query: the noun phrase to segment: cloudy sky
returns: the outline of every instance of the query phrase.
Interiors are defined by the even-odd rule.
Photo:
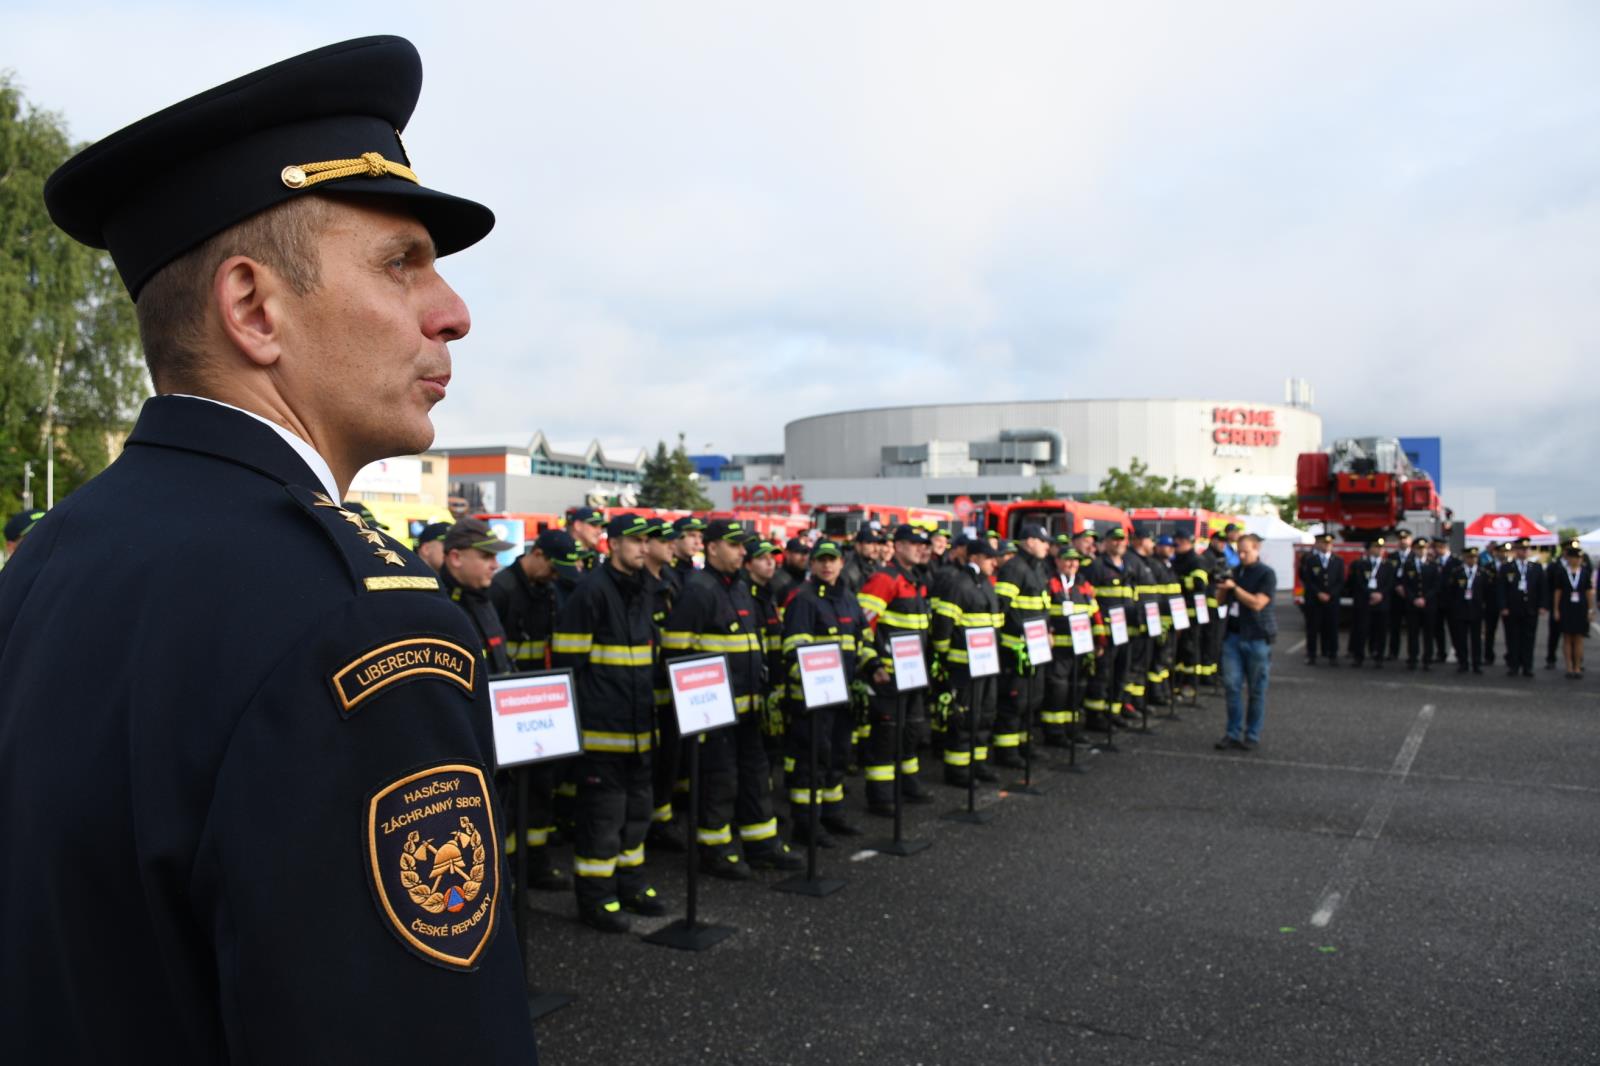
[[[405,141],[424,182],[490,203],[501,220],[488,241],[444,264],[474,312],[472,336],[455,345],[456,382],[436,418],[443,438],[488,430],[639,445],[683,432],[720,452],[780,450],[785,420],[839,408],[969,398],[1164,396],[1280,401],[1286,375],[1310,379],[1328,438],[1357,434],[1443,436],[1446,486],[1495,485],[1503,507],[1568,516],[1600,514],[1600,392],[1595,385],[1600,305],[1600,4],[1531,2],[1159,3],[448,3],[167,3],[10,0],[0,54],[34,101],[62,113],[83,140],[258,66],[343,37],[385,32],[411,37],[423,55],[426,85]]]

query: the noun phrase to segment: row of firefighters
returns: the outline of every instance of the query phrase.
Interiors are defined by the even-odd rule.
[[[701,847],[702,870],[725,879],[749,879],[753,868],[791,870],[804,865],[791,843],[825,846],[861,833],[846,804],[846,777],[860,771],[867,814],[893,817],[896,803],[932,802],[924,760],[938,760],[947,786],[996,780],[995,767],[1019,766],[1037,727],[1045,745],[1069,747],[1088,729],[1109,732],[1216,681],[1226,619],[1216,586],[1234,558],[1222,533],[1198,547],[1185,537],[1154,540],[1113,527],[1100,544],[1093,532],[1058,537],[1031,527],[1016,542],[959,537],[937,556],[925,530],[906,525],[887,533],[866,528],[851,545],[764,542],[734,522],[687,517],[674,522],[627,514],[543,533],[533,547],[499,573],[482,561],[501,545],[458,536],[438,562],[444,586],[475,622],[492,672],[570,668],[577,696],[582,754],[525,768],[501,788],[526,787],[531,820],[522,841],[509,833],[508,848],[528,847],[529,888],[575,889],[580,920],[602,931],[625,931],[629,916],[667,913],[645,867],[646,851]],[[738,713],[736,724],[684,741],[679,734],[667,686],[666,660],[712,654],[725,656]],[[853,677],[851,705],[808,711],[802,693],[796,650],[815,643],[837,643]],[[900,692],[889,642],[907,634],[921,641],[930,684]],[[999,674],[973,676],[967,636],[982,629],[998,636]],[[699,744],[699,810],[686,811],[687,742]],[[574,848],[570,881],[550,850],[558,826]],[[608,535],[609,554],[583,570],[584,540]],[[1072,632],[1077,615],[1089,621],[1088,650],[1075,652]],[[789,833],[780,833],[777,797],[787,795]],[[808,772],[813,733],[819,747],[816,780]]]
[[[1320,660],[1337,666],[1341,596],[1351,603],[1347,658],[1354,665],[1400,659],[1404,634],[1406,667],[1412,669],[1446,661],[1453,646],[1458,672],[1477,672],[1496,662],[1497,629],[1505,630],[1505,664],[1509,675],[1532,676],[1538,617],[1549,615],[1546,665],[1554,666],[1557,643],[1564,634],[1585,634],[1594,615],[1594,583],[1590,566],[1577,540],[1566,545],[1559,559],[1543,564],[1533,559],[1527,538],[1495,544],[1484,550],[1469,546],[1458,557],[1445,540],[1430,541],[1401,530],[1391,551],[1382,537],[1367,544],[1360,555],[1347,563],[1333,550],[1332,537],[1324,534],[1298,562],[1307,628],[1306,659],[1313,666]]]

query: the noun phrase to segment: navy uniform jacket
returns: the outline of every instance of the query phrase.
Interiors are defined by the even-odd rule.
[[[473,627],[417,557],[326,498],[305,462],[267,425],[205,400],[161,396],[147,402],[120,458],[37,525],[0,578],[0,837],[13,860],[0,869],[0,903],[9,917],[0,954],[0,1020],[10,1061],[223,1063],[452,1061],[525,1064],[535,1058],[520,955],[502,896],[487,694]]]
[[[1524,561],[1526,589],[1519,571],[1517,559],[1500,565],[1498,577],[1497,607],[1519,617],[1537,617],[1539,610],[1548,608],[1551,598],[1546,594],[1545,575],[1540,564],[1531,560]]]
[[[1306,603],[1319,606],[1323,604],[1317,597],[1317,593],[1327,593],[1330,597],[1329,602],[1336,606],[1345,584],[1345,564],[1343,558],[1330,551],[1325,565],[1318,552],[1306,553],[1301,562],[1301,577]]]
[[[1362,555],[1351,562],[1346,583],[1354,606],[1357,610],[1386,609],[1396,583],[1396,566],[1394,558],[1385,556],[1375,559],[1370,556]],[[1372,604],[1370,598],[1375,591],[1380,597],[1378,604]],[[1370,582],[1375,578],[1375,585]]]
[[[1449,569],[1444,585],[1443,608],[1450,616],[1466,621],[1480,621],[1487,611],[1495,610],[1495,576],[1492,569],[1476,565],[1470,568],[1463,563]]]

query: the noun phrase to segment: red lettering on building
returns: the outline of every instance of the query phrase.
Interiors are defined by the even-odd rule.
[[[736,508],[760,513],[785,514],[804,505],[804,483],[778,484],[757,484],[735,484],[731,490],[732,503]]]
[[[1224,407],[1214,407],[1212,411],[1213,423],[1212,439],[1215,444],[1251,447],[1277,447],[1281,438],[1281,430],[1275,428],[1275,411],[1268,409],[1255,409]]]

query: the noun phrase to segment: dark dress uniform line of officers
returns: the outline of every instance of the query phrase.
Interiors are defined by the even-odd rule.
[[[511,549],[480,519],[428,526],[417,548],[476,627],[490,673],[571,668],[578,700],[582,755],[529,768],[499,787],[528,789],[529,827],[521,840],[507,834],[507,849],[529,848],[529,889],[575,891],[580,921],[606,932],[626,931],[630,913],[652,917],[668,910],[646,873],[646,852],[700,847],[708,874],[747,880],[754,869],[797,870],[804,864],[790,844],[809,844],[810,805],[818,805],[818,846],[863,834],[846,811],[846,779],[860,772],[867,814],[892,817],[897,773],[904,803],[930,803],[919,753],[932,752],[951,787],[997,780],[996,767],[1018,767],[1035,726],[1048,746],[1068,747],[1089,727],[1108,732],[1217,680],[1224,616],[1215,589],[1229,569],[1223,533],[1198,552],[1190,539],[1134,537],[1115,527],[1100,545],[1093,531],[1055,537],[1034,526],[1016,541],[959,537],[906,525],[890,531],[864,527],[848,550],[833,542],[771,544],[731,521],[602,514],[580,507],[565,530],[547,530],[512,564],[500,570],[494,556]],[[726,655],[738,714],[736,725],[700,736],[700,809],[685,812],[687,750],[677,731],[664,664],[675,657]],[[816,643],[838,643],[853,677],[851,706],[807,710],[799,674],[798,649]],[[906,634],[922,642],[930,687],[899,692],[890,641]],[[969,635],[992,630],[1001,665],[998,675],[972,676]],[[789,814],[787,839],[780,831],[773,772],[781,764]],[[1050,658],[1035,663],[1027,638],[1043,624]],[[552,855],[558,835],[573,844],[571,875]],[[1089,629],[1089,651],[1074,652],[1074,619]],[[815,732],[819,750],[817,780],[811,780],[807,755]],[[1174,627],[1173,611],[1181,609],[1190,625]],[[597,553],[603,531],[609,554]]]
[[[1431,542],[1401,529],[1391,552],[1383,538],[1374,539],[1349,566],[1332,551],[1332,535],[1322,534],[1299,564],[1307,632],[1306,663],[1339,666],[1340,596],[1349,596],[1351,607],[1347,657],[1357,667],[1370,659],[1375,667],[1400,658],[1403,635],[1406,668],[1427,670],[1448,660],[1447,636],[1460,672],[1479,673],[1496,662],[1497,631],[1504,628],[1506,676],[1533,677],[1536,629],[1541,615],[1549,618],[1545,666],[1554,669],[1557,644],[1562,643],[1568,679],[1583,676],[1582,644],[1594,614],[1593,570],[1576,540],[1566,545],[1560,559],[1544,565],[1531,557],[1527,538],[1502,543],[1483,550],[1468,546],[1458,558],[1443,539]]]

